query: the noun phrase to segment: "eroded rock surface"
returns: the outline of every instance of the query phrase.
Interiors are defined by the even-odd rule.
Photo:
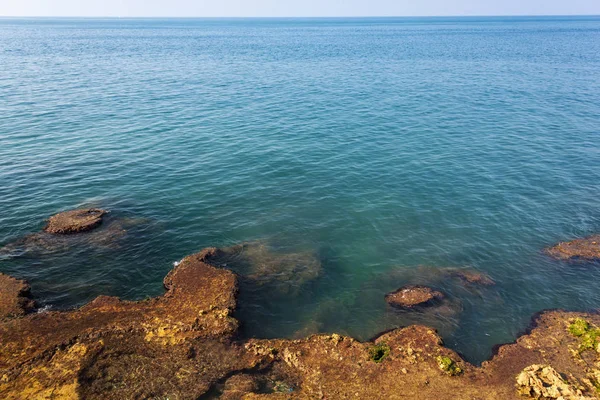
[[[426,286],[416,285],[409,285],[402,287],[395,291],[387,294],[385,297],[387,303],[395,307],[402,308],[410,308],[430,306],[435,304],[445,298],[445,295],[441,292]]]
[[[579,239],[567,242],[562,242],[552,247],[545,249],[546,253],[555,258],[565,260],[575,260],[579,259],[586,260],[600,260],[600,235],[594,235],[587,238]]]
[[[207,399],[355,399],[520,399],[522,392],[535,399],[536,390],[525,392],[522,388],[531,386],[559,384],[551,370],[543,373],[546,366],[560,372],[569,384],[561,393],[573,390],[576,395],[594,397],[596,378],[600,377],[597,341],[598,315],[552,311],[538,316],[533,330],[512,344],[501,346],[495,356],[478,368],[463,360],[458,354],[444,347],[440,336],[431,328],[415,325],[383,334],[373,342],[362,343],[340,335],[315,335],[299,340],[275,339],[240,340],[237,336],[238,322],[233,317],[237,290],[236,277],[232,272],[214,267],[207,262],[216,254],[217,249],[209,249],[184,259],[165,278],[166,294],[156,298],[135,302],[102,296],[78,310],[32,314],[6,320],[0,323],[0,399],[132,399],[136,398]],[[543,365],[541,374],[528,366]]]
[[[29,298],[30,291],[30,287],[26,282],[0,273],[0,321],[12,318],[24,316],[28,312],[32,310],[35,306],[34,301]]]
[[[99,226],[102,222],[103,217],[107,212],[101,209],[90,208],[88,209],[80,209],[63,212],[54,215],[50,217],[44,231],[53,234],[71,234],[89,231]]]
[[[519,393],[527,397],[535,399],[553,399],[576,400],[591,400],[592,397],[583,396],[582,391],[570,383],[553,368],[547,365],[533,365],[524,369],[517,377],[517,385]]]

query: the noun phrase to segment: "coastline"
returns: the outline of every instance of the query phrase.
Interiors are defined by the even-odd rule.
[[[237,278],[233,272],[215,267],[208,262],[217,249],[210,248],[185,258],[165,278],[165,295],[141,301],[123,301],[117,298],[102,296],[77,310],[48,312],[20,315],[1,309],[4,321],[0,326],[0,393],[5,398],[224,398],[228,399],[291,398],[328,398],[503,399],[518,398],[527,391],[534,395],[536,382],[541,390],[554,387],[565,398],[587,399],[594,395],[595,379],[600,378],[600,360],[596,349],[579,353],[580,339],[569,332],[569,325],[581,318],[594,326],[600,326],[600,316],[595,314],[547,310],[532,318],[532,328],[513,343],[498,346],[492,358],[477,367],[465,361],[455,352],[443,346],[442,338],[432,329],[425,326],[409,326],[384,333],[371,342],[361,342],[339,335],[313,335],[301,340],[275,339],[255,339],[241,340],[237,334],[239,323],[232,315],[236,308]],[[13,290],[12,296],[16,304],[27,304],[27,291]],[[562,382],[546,383],[556,371]],[[2,275],[0,282],[13,282],[12,278]]]

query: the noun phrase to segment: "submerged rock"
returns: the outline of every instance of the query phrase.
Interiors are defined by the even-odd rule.
[[[600,235],[594,235],[587,238],[579,239],[567,242],[562,242],[545,250],[547,254],[555,258],[563,260],[574,260],[578,259],[589,260],[600,260]]]
[[[53,234],[71,234],[89,231],[97,227],[102,223],[103,217],[107,212],[107,211],[100,209],[90,208],[88,209],[77,209],[59,213],[54,215],[49,218],[47,226],[44,229],[45,232]]]
[[[319,277],[322,269],[321,262],[314,252],[309,251],[284,253],[275,250],[263,242],[250,242],[223,248],[215,249],[213,254],[207,257],[207,261],[219,266],[230,268],[257,285],[267,285],[272,289],[285,294],[294,294],[302,285]]]
[[[0,321],[12,318],[23,316],[35,307],[34,301],[29,298],[30,292],[30,287],[26,282],[0,273]]]
[[[106,220],[103,213],[99,219],[103,222],[101,227],[97,225],[89,230],[71,231],[66,233],[68,222],[56,222],[53,218],[66,213],[61,213],[51,217],[48,227],[43,231],[26,235],[0,248],[0,255],[5,255],[10,257],[20,256],[26,254],[41,254],[65,251],[75,247],[106,248],[117,248],[121,239],[126,236],[129,229],[147,222],[144,218],[125,218],[119,217]],[[92,214],[87,222],[82,222],[81,228],[86,224],[90,227],[94,220],[98,220],[97,214]],[[46,231],[51,226],[52,233]],[[65,221],[68,217],[61,217]],[[104,214],[107,211],[101,210]]]
[[[446,274],[450,277],[460,279],[464,283],[468,285],[491,286],[495,285],[495,281],[488,275],[482,272],[477,271],[472,269],[456,269],[450,268],[445,270]]]
[[[594,362],[582,362],[581,345],[584,335],[569,326],[584,318],[589,329],[600,325],[599,315],[553,311],[538,315],[530,332],[513,343],[499,347],[495,356],[478,368],[463,360],[458,354],[444,347],[440,336],[431,328],[415,325],[385,333],[372,342],[363,343],[341,335],[315,335],[302,340],[274,339],[242,339],[237,336],[238,322],[232,315],[235,307],[237,290],[236,277],[232,272],[209,265],[206,261],[216,254],[216,249],[209,249],[185,258],[164,278],[166,293],[160,297],[134,302],[103,296],[76,310],[14,316],[0,322],[0,398],[15,399],[46,398],[69,399],[191,398],[260,399],[301,399],[324,398],[388,399],[399,398],[452,400],[461,399],[495,400],[500,399],[520,399],[522,393],[536,397],[538,388],[541,396],[552,395],[551,388],[555,385],[565,399],[594,395],[597,366]],[[0,291],[13,301],[21,296],[22,290]],[[6,281],[9,287],[23,288],[23,282]],[[585,350],[586,354],[598,360],[598,351]],[[558,369],[567,382],[559,382]]]
[[[384,297],[387,303],[395,307],[402,308],[409,308],[431,306],[444,299],[445,295],[441,292],[426,286],[416,285],[408,285],[388,294]]]

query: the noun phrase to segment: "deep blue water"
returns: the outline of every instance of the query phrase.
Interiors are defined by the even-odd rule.
[[[366,339],[387,328],[422,322],[438,328],[449,346],[478,362],[488,357],[494,344],[514,340],[537,310],[558,307],[581,310],[600,308],[600,265],[552,261],[541,252],[546,245],[600,231],[600,17],[472,18],[205,20],[0,19],[0,246],[41,229],[44,219],[58,211],[85,205],[110,208],[112,220],[128,218],[127,234],[108,246],[84,240],[63,248],[37,252],[23,248],[0,257],[0,271],[30,280],[37,300],[56,309],[78,306],[103,293],[135,300],[162,293],[162,279],[176,261],[207,246],[226,246],[258,239],[280,252],[310,252],[322,263],[320,275],[285,294],[250,285],[242,286],[239,315],[246,335],[268,337],[335,331]],[[398,313],[387,308],[382,296],[403,284],[427,283],[448,293],[461,312],[432,314]],[[436,278],[435,268],[468,266],[488,273],[498,285],[469,291],[453,280]]]

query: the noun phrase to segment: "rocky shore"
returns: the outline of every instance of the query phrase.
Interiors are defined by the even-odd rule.
[[[361,342],[338,334],[314,335],[299,340],[277,339],[241,339],[238,334],[239,322],[234,316],[239,276],[219,267],[224,251],[211,248],[183,259],[164,279],[165,293],[159,297],[136,302],[102,296],[81,308],[69,311],[35,312],[28,283],[0,274],[0,399],[273,399],[520,399],[594,399],[600,394],[600,314],[548,311],[534,317],[529,331],[512,343],[499,346],[491,359],[477,368],[443,345],[441,337],[431,328],[416,325],[390,331],[369,342]],[[311,264],[304,255],[294,255],[288,262],[292,266]],[[424,297],[443,295],[418,286],[419,301],[429,301]],[[492,285],[492,280],[471,274],[460,279]],[[244,257],[266,258],[263,249],[257,248]]]
[[[508,399],[521,397],[578,399],[595,398],[600,380],[600,359],[596,331],[600,325],[600,315],[551,311],[540,314],[534,319],[532,330],[512,344],[500,346],[495,356],[480,367],[473,366],[445,347],[435,331],[425,326],[412,326],[385,333],[373,342],[361,343],[351,338],[338,335],[314,335],[302,340],[237,340],[238,321],[232,316],[236,304],[237,278],[232,272],[214,267],[206,261],[215,255],[215,248],[184,258],[165,278],[166,293],[161,297],[131,303],[110,297],[100,297],[78,310],[27,314],[29,303],[23,300],[23,284],[3,276],[0,334],[0,395],[6,399],[58,398],[107,399],[144,398],[195,399],[200,398],[250,399],[268,398],[375,399],[411,398],[416,399]],[[6,281],[17,288],[5,292]],[[577,332],[572,326],[584,326]]]

